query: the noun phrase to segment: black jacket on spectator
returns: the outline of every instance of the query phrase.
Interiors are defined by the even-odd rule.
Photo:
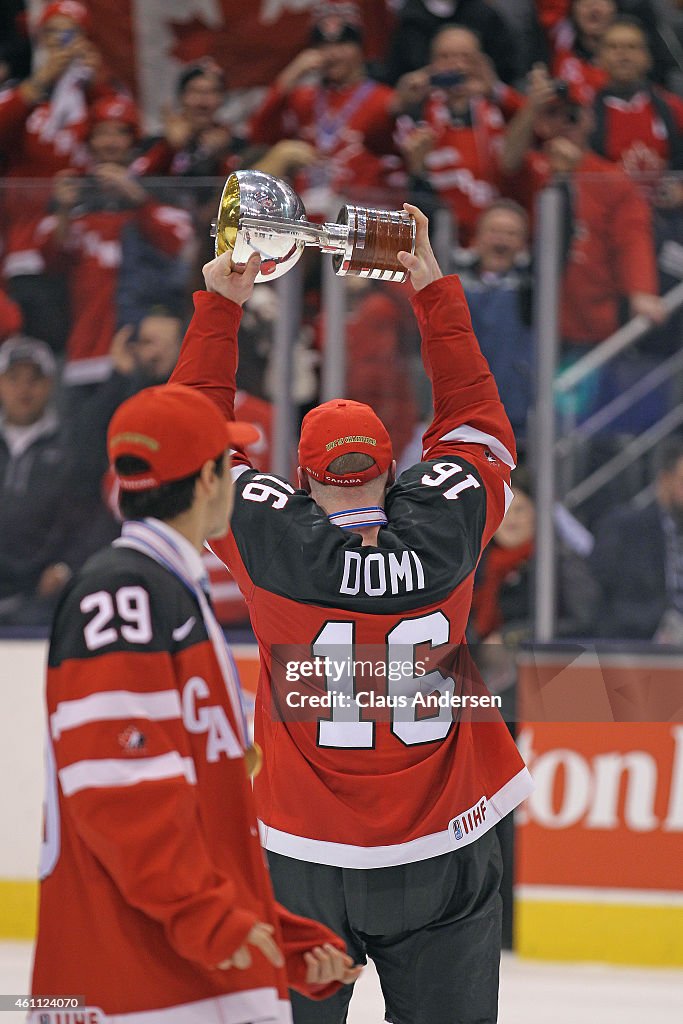
[[[610,513],[599,525],[592,557],[592,568],[601,590],[601,602],[596,623],[596,635],[608,638],[651,640],[671,602],[667,593],[665,562],[666,558],[666,543],[662,521],[662,513],[658,504],[654,503],[644,509],[622,508]]]
[[[453,0],[452,11],[437,15],[428,10],[422,0],[407,0],[400,11],[387,63],[387,80],[393,84],[405,73],[424,67],[429,63],[431,40],[438,30],[447,25],[456,24],[473,30],[480,38],[483,51],[491,58],[501,79],[511,84],[520,74],[517,40],[512,28],[499,13],[485,0]]]
[[[89,520],[88,510],[73,492],[74,468],[71,445],[55,414],[47,413],[42,419],[36,436],[26,449],[12,457],[2,428],[0,428],[0,621],[49,622],[49,611],[40,610],[40,601],[33,593],[44,570],[55,563],[64,562],[74,571],[88,554],[84,539],[85,528]],[[25,608],[27,602],[36,604],[33,610]]]

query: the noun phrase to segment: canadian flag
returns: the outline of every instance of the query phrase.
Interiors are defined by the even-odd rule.
[[[145,113],[147,128],[158,127],[163,106],[173,103],[175,82],[182,66],[209,55],[224,69],[228,90],[268,85],[297,53],[307,46],[310,33],[312,12],[321,0],[258,0],[250,4],[237,0],[117,0],[82,0],[92,13],[94,41],[115,77],[128,86]],[[392,17],[386,0],[359,0],[365,31],[366,54],[371,60],[382,57],[389,36]],[[32,15],[40,10],[41,4],[31,3]]]

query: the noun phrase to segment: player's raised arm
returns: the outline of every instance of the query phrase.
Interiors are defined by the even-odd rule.
[[[227,419],[234,420],[234,407],[238,358],[238,332],[244,302],[251,296],[260,261],[257,253],[251,257],[244,268],[233,268],[230,253],[226,252],[202,267],[207,291],[196,291],[193,296],[195,311],[185,336],[177,364],[168,383],[183,384],[199,389],[217,404]],[[238,461],[249,462],[245,456]]]
[[[453,453],[454,444],[483,445],[506,466],[512,469],[515,459],[515,444],[513,432],[498,394],[496,384],[474,334],[468,307],[459,279],[455,276],[444,277],[432,251],[429,239],[427,218],[416,207],[406,204],[405,209],[415,217],[417,228],[415,254],[399,253],[399,259],[409,272],[415,292],[412,302],[422,337],[422,359],[433,388],[434,418],[423,439],[424,459],[430,459]]]

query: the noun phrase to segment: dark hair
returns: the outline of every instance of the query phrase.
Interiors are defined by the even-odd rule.
[[[176,87],[176,93],[178,97],[181,97],[190,83],[194,80],[200,77],[214,77],[216,80],[221,90],[225,90],[225,80],[222,71],[214,61],[210,59],[200,60],[186,67],[180,74],[177,80]]]
[[[200,475],[199,470],[191,475],[146,491],[120,491],[119,500],[119,508],[124,519],[140,519],[150,516],[164,521],[173,519],[191,508],[194,500],[195,484]],[[132,476],[148,471],[151,467],[147,461],[133,456],[121,456],[115,460],[114,467],[117,473],[122,476]],[[223,453],[214,460],[214,469],[217,476],[222,477],[224,470],[225,461]]]
[[[654,452],[653,465],[656,477],[672,472],[683,457],[683,438],[679,435],[673,435],[663,440],[656,448]]]
[[[513,491],[519,491],[527,495],[528,497],[533,498],[533,479],[528,467],[520,463],[512,473],[511,478],[511,487]]]
[[[615,27],[624,27],[631,28],[638,31],[642,36],[649,50],[649,39],[646,27],[641,20],[634,16],[626,14],[621,14],[616,17],[609,25],[605,31],[602,38]]]
[[[509,212],[517,216],[522,222],[526,233],[528,234],[529,228],[529,217],[527,212],[517,201],[504,197],[495,200],[486,208],[482,212],[479,217],[479,222],[484,221],[488,214],[498,211],[504,211]]]
[[[334,459],[327,468],[329,472],[338,475],[343,475],[356,472],[361,472],[369,468],[375,464],[375,460],[368,454],[360,452],[350,452],[341,455]]]

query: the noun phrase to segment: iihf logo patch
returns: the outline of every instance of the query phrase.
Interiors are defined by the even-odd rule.
[[[492,822],[486,825],[486,819],[488,808],[486,797],[482,796],[476,804],[466,810],[461,812],[459,816],[450,820],[449,825],[453,832],[454,840],[459,841],[467,837],[469,843],[472,837],[486,831]]]
[[[133,726],[130,726],[118,735],[119,742],[126,753],[137,754],[144,752],[146,749],[146,737],[141,731]]]

